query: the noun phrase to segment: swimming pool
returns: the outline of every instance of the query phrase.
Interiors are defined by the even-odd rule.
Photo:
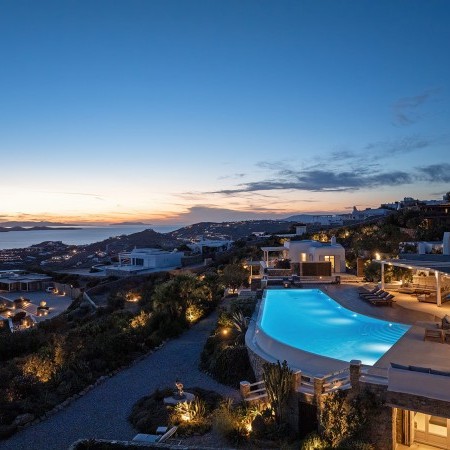
[[[280,360],[286,359],[290,364],[293,359],[299,360],[296,350],[342,361],[361,360],[363,364],[372,365],[382,356],[407,332],[410,327],[402,324],[384,321],[359,314],[344,308],[320,290],[309,289],[266,290],[259,312],[254,338],[255,343],[266,353]]]

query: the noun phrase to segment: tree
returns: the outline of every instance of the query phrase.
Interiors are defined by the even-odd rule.
[[[153,309],[157,312],[167,313],[173,319],[179,319],[186,321],[186,315],[188,307],[193,305],[202,306],[206,303],[210,302],[212,298],[210,289],[195,276],[190,274],[182,274],[176,276],[170,280],[157,286],[152,297]]]
[[[224,267],[222,277],[222,281],[226,287],[227,286],[233,290],[234,292],[245,283],[248,281],[248,277],[249,275],[247,270],[243,268],[240,264],[230,264]]]

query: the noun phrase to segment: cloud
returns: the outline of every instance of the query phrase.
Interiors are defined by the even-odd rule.
[[[69,192],[56,192],[54,193],[60,194],[77,196],[90,197],[92,197],[98,200],[104,201],[105,199],[97,194],[87,193]]]
[[[417,168],[417,169],[421,176],[422,180],[433,183],[441,183],[439,182],[450,183],[450,164],[446,163],[436,164],[420,167]]]
[[[313,161],[309,165],[305,165],[305,169],[309,170],[316,169],[321,170],[325,167],[332,166],[335,171],[339,166],[343,170],[349,170],[361,172],[366,171],[367,173],[381,170],[380,161],[399,156],[404,156],[416,152],[421,151],[433,145],[440,144],[445,144],[449,141],[446,135],[431,138],[415,134],[395,139],[389,139],[370,142],[361,147],[358,151],[345,148],[334,150],[328,154],[320,156],[315,156]],[[281,162],[272,162],[270,167],[275,171],[287,173],[292,170],[292,163],[288,166]]]
[[[281,190],[295,190],[315,192],[345,192],[358,190],[364,188],[373,188],[381,186],[395,186],[412,183],[413,179],[410,174],[402,171],[395,171],[373,174],[363,169],[360,171],[347,171],[319,170],[304,170],[296,171],[292,170],[279,172],[280,177],[277,179],[266,180],[246,183],[238,185],[237,189],[226,189],[213,192],[228,195],[245,192]]]
[[[435,142],[435,140],[415,135],[407,136],[403,138],[395,140],[390,140],[373,142],[368,144],[364,147],[364,157],[371,157],[376,160],[387,157],[392,156],[408,154],[414,151],[423,149],[429,146]],[[373,152],[372,155],[367,155],[367,151]]]
[[[257,212],[252,210],[246,211],[221,208],[205,205],[195,205],[197,206],[190,207],[187,212],[177,214],[170,218],[170,222],[190,223],[205,222],[221,222],[228,221],[251,220],[258,220],[280,218],[280,219],[285,217],[286,213],[280,213],[280,211],[276,209],[272,210],[271,208],[261,209]]]
[[[231,175],[226,175],[218,177],[219,180],[230,179],[238,179],[243,178],[247,175],[244,173],[239,173]]]
[[[441,89],[437,88],[433,88],[427,90],[420,94],[413,96],[400,98],[392,106],[394,118],[394,124],[400,126],[406,126],[414,124],[422,118],[422,116],[418,111],[422,105],[423,105],[438,94]]]

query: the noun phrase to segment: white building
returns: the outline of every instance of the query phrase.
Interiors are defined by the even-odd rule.
[[[113,275],[124,276],[149,271],[156,271],[161,269],[181,267],[184,252],[180,252],[176,250],[171,252],[159,249],[151,248],[144,248],[140,249],[135,249],[130,252],[125,252],[119,253],[119,265],[105,266],[106,275]]]
[[[292,263],[315,262],[331,262],[332,272],[335,273],[342,273],[346,271],[345,256],[345,250],[343,246],[337,243],[335,237],[333,236],[330,242],[325,243],[313,240],[291,241],[287,241],[284,245],[288,252],[288,257]]]
[[[425,241],[419,241],[401,242],[399,245],[399,250],[401,254],[405,253],[423,255],[435,254],[438,255],[450,255],[450,232],[445,232],[442,241],[433,242]]]
[[[345,256],[345,251],[344,247],[336,242],[336,238],[333,236],[330,242],[323,242],[312,240],[294,240],[286,241],[283,246],[277,247],[262,247],[264,255],[264,259],[261,263],[262,273],[272,273],[276,274],[282,260],[289,260],[291,269],[299,267],[299,274],[307,272],[306,267],[312,265],[307,263],[331,263],[331,274],[345,273],[346,269]]]
[[[187,245],[193,252],[197,252],[202,254],[205,248],[208,249],[214,249],[214,251],[224,251],[230,249],[233,242],[232,240],[228,240],[220,239],[217,240],[205,239],[203,237],[199,237],[199,238],[187,244]]]
[[[174,251],[171,252],[153,248],[144,248],[140,249],[135,249],[130,252],[119,253],[119,266],[135,266],[144,269],[150,269],[170,267],[181,266],[181,259],[184,255],[184,252]]]

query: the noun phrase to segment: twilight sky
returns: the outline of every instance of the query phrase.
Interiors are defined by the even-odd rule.
[[[46,219],[86,222],[145,220],[155,224],[280,217],[303,212],[345,212],[354,205],[362,209],[410,196],[423,199],[440,199],[450,188],[450,2],[446,0],[177,0],[0,0],[0,164],[0,221]]]

